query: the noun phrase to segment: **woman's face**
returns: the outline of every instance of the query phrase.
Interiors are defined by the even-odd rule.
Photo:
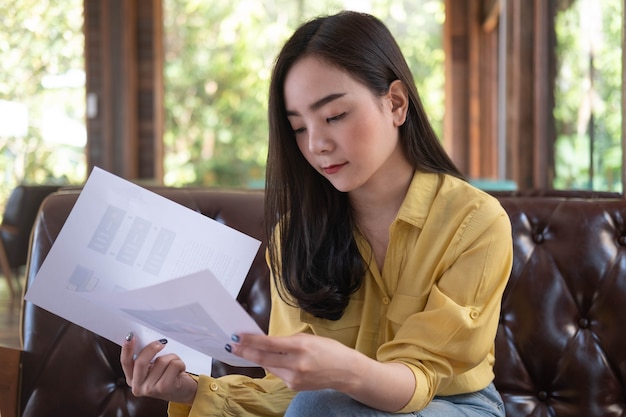
[[[288,73],[285,82],[284,90],[287,115],[295,136],[299,149],[311,166],[332,183],[337,190],[347,192],[365,188],[374,191],[396,180],[398,175],[412,170],[399,146],[399,126],[404,122],[406,115],[406,92],[399,80],[393,83],[389,93],[378,98],[364,85],[345,72],[314,57],[305,57],[295,63]]]

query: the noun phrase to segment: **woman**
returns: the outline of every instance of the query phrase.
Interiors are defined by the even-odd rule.
[[[512,257],[510,222],[498,201],[467,184],[441,147],[422,106],[409,69],[396,42],[384,24],[368,14],[345,12],[304,23],[280,51],[272,76],[269,105],[270,141],[267,169],[266,212],[269,239],[267,257],[273,279],[269,335],[235,335],[226,349],[265,368],[269,374],[262,380],[236,375],[219,378],[189,376],[177,355],[154,356],[163,348],[160,342],[151,343],[133,360],[133,338],[122,347],[121,363],[133,393],[169,400],[171,416],[237,415],[340,416],[382,416],[402,414],[424,416],[504,416],[502,401],[493,385],[493,352],[501,299],[510,272]]]

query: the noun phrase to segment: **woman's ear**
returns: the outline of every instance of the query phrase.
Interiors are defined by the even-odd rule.
[[[403,125],[406,120],[409,102],[408,91],[404,83],[399,80],[395,80],[390,85],[387,97],[391,103],[394,125],[397,127]]]

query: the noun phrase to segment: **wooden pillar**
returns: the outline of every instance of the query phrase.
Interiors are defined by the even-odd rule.
[[[556,0],[446,0],[446,21],[444,27],[444,50],[446,54],[446,111],[444,123],[444,145],[459,168],[470,178],[508,179],[515,181],[520,189],[551,188],[554,175],[554,153],[555,129],[553,113],[554,104],[555,44],[554,23]],[[506,28],[505,66],[506,88],[505,125],[506,136],[504,143],[498,142],[498,112],[503,111],[498,105],[499,49],[499,24]],[[501,178],[499,155],[505,155],[505,178]],[[506,7],[501,7],[502,1],[506,1]],[[502,17],[501,10],[507,12]]]
[[[472,173],[474,177],[501,180],[498,165],[499,146],[498,139],[498,74],[499,36],[498,32],[500,9],[500,0],[483,0],[479,7],[475,11],[479,24],[475,26],[475,36],[480,47],[475,51],[477,87],[476,95],[478,99],[476,105],[479,117],[473,121],[474,126],[473,141],[476,145],[472,154]]]
[[[95,165],[125,178],[160,183],[163,176],[162,160],[163,156],[162,133],[163,115],[163,98],[162,7],[161,0],[84,0],[85,28],[85,55],[87,102],[87,159],[89,171]]]
[[[556,45],[556,35],[554,27],[556,8],[554,1],[534,0],[534,25],[535,29],[534,50],[534,101],[533,105],[534,113],[534,148],[533,163],[534,169],[532,187],[546,189],[551,188],[555,175],[554,149],[556,138],[555,120],[553,116],[555,101],[554,87],[555,89],[556,65],[555,53]]]
[[[498,45],[497,24],[498,2],[494,0],[445,0],[446,18],[444,25],[444,49],[446,56],[445,72],[446,76],[446,108],[444,124],[444,146],[461,171],[470,178],[487,178],[496,179],[498,174],[497,111],[497,57]]]
[[[468,2],[469,9],[466,18],[468,22],[469,48],[469,105],[467,109],[469,113],[467,139],[468,137],[468,165],[466,171],[467,175],[471,178],[483,178],[485,174],[482,169],[483,165],[482,160],[488,160],[488,153],[492,150],[486,149],[482,146],[483,135],[481,123],[481,119],[483,115],[482,108],[482,82],[483,75],[481,71],[481,52],[483,48],[481,41],[481,0],[472,0]]]
[[[444,145],[451,158],[461,171],[467,175],[469,170],[469,114],[468,110],[470,101],[469,80],[470,65],[469,58],[470,38],[468,25],[469,21],[467,17],[470,9],[470,3],[474,0],[445,0],[445,9],[446,17],[444,26],[445,76],[445,96]]]
[[[521,189],[533,188],[533,182],[534,162],[533,158],[534,146],[533,139],[534,127],[533,118],[534,112],[532,107],[534,103],[533,96],[533,29],[533,2],[526,0],[509,0],[507,17],[509,30],[507,53],[507,105],[507,135],[509,140],[508,169],[507,175],[514,180]]]
[[[509,26],[507,52],[507,137],[508,143],[507,166],[507,175],[516,181],[520,189],[538,188],[542,189],[551,188],[554,175],[554,153],[555,129],[553,113],[554,103],[555,52],[556,43],[554,28],[555,0],[508,0],[507,22]]]

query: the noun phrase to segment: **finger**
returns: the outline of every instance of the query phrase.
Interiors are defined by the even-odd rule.
[[[120,357],[120,362],[124,373],[126,378],[126,381],[129,386],[132,384],[134,363],[134,357],[133,359],[134,352],[135,342],[132,331],[126,337],[124,343],[123,341]]]
[[[149,390],[151,392],[137,392],[137,394],[154,396],[162,398],[168,396],[175,388],[175,384],[181,373],[185,372],[186,366],[184,362],[175,354],[167,354],[156,358],[149,366],[149,371],[141,387],[138,387],[138,391]]]
[[[296,356],[292,354],[289,358],[288,349],[288,343],[285,343],[285,340],[277,341],[271,341],[268,343],[264,338],[258,339],[264,343],[255,344],[255,338],[248,338],[242,343],[233,343],[227,347],[233,354],[255,363],[265,368],[274,367],[287,367],[288,363],[287,361],[291,361]]]
[[[291,355],[283,352],[274,352],[260,351],[253,348],[242,348],[238,356],[239,356],[251,362],[255,363],[263,368],[268,369],[274,368],[291,369],[295,362],[295,355]]]
[[[150,372],[145,382],[154,382],[164,376],[175,376],[185,371],[185,366],[183,361],[175,354],[165,354],[154,359],[154,360],[151,364]]]
[[[233,346],[251,347],[260,351],[264,351],[268,353],[287,353],[294,350],[297,344],[294,337],[275,337],[264,335],[248,334],[239,335],[233,336],[234,343]]]
[[[161,340],[152,342],[141,350],[134,361],[133,375],[131,387],[134,387],[139,384],[143,384],[153,364],[156,355],[164,348],[167,342],[166,338]]]

